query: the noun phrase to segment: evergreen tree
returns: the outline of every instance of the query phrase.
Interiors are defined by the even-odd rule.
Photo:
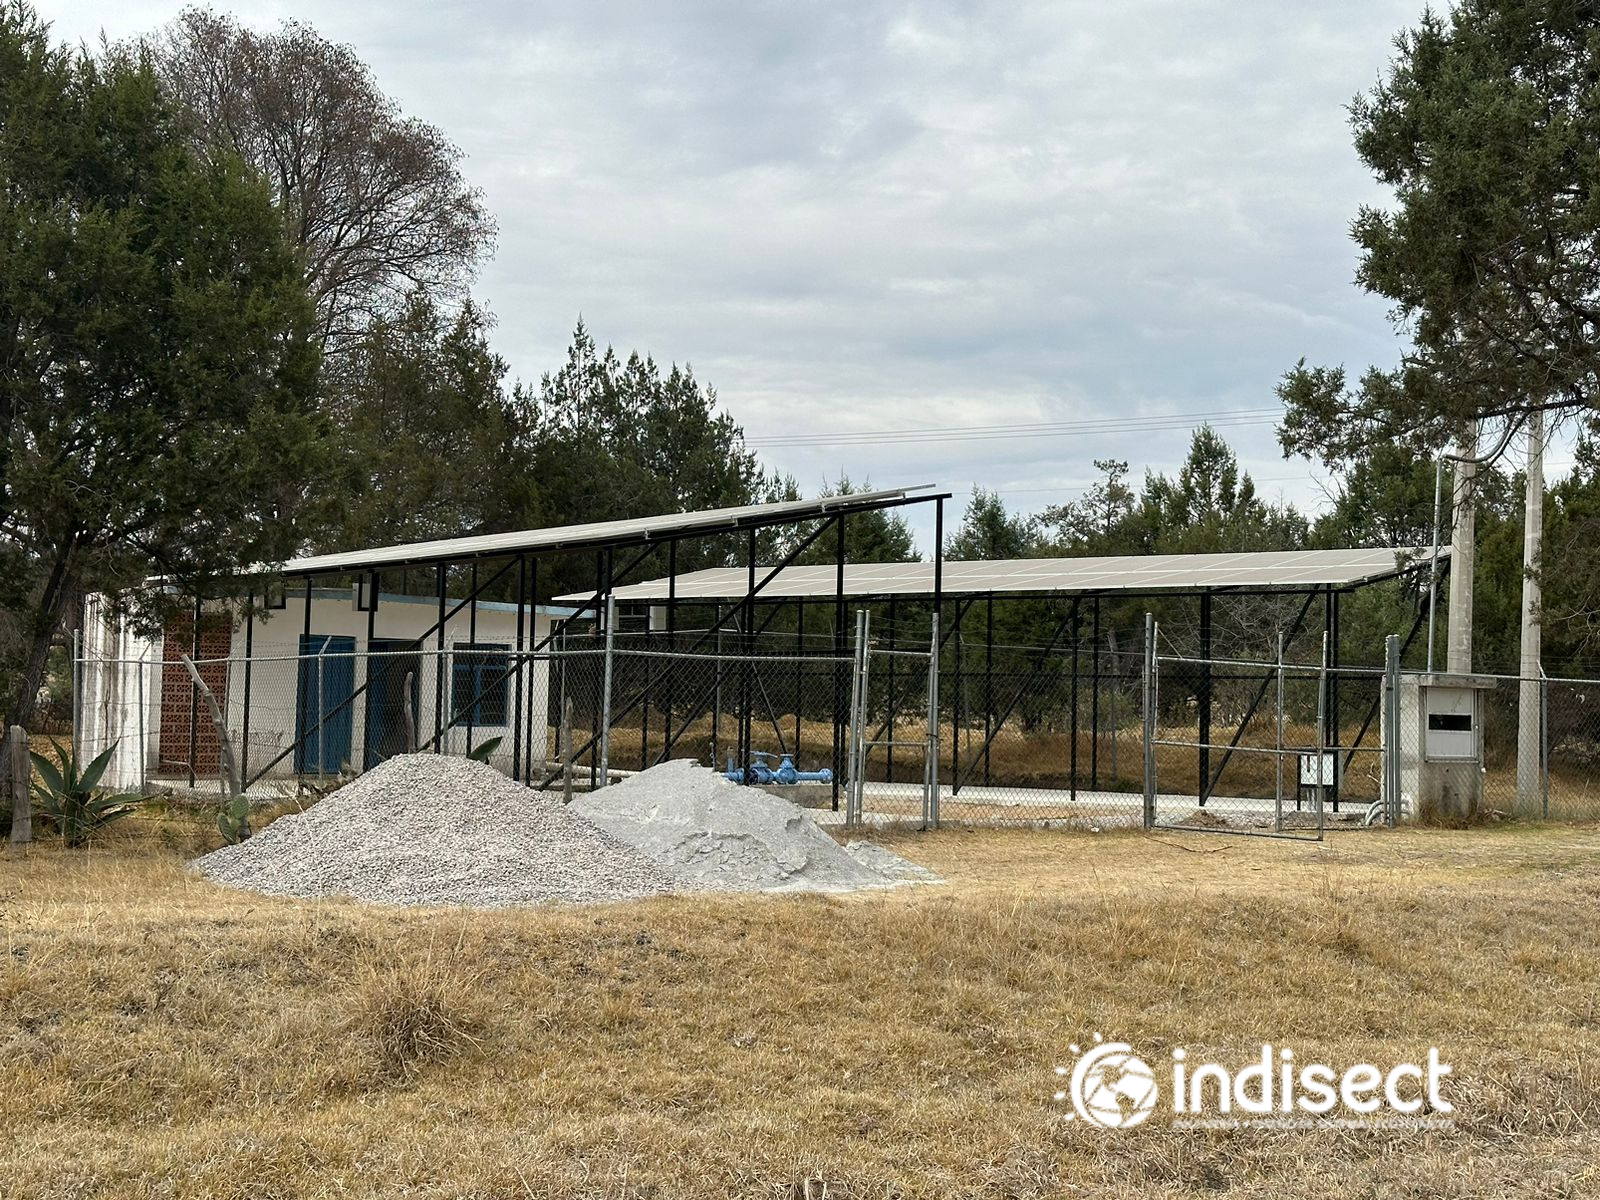
[[[1095,460],[1094,467],[1104,476],[1077,501],[1047,508],[1035,519],[1042,536],[1055,554],[1102,556],[1127,552],[1133,536],[1127,525],[1136,508],[1136,496],[1126,483],[1129,466],[1125,460]]]
[[[165,97],[146,61],[112,52],[102,60],[50,45],[47,28],[21,0],[0,0],[0,611],[0,664],[6,673],[8,722],[28,723],[53,639],[76,598],[91,590],[122,594],[139,616],[159,617],[168,590],[145,582],[159,574],[190,594],[215,594],[217,578],[239,564],[285,558],[301,545],[301,519],[317,497],[310,486],[326,469],[326,429],[314,410],[318,356],[310,338],[314,316],[296,253],[264,183],[228,154],[200,161],[189,148],[185,115]]]
[[[487,318],[469,301],[452,321],[421,291],[414,293],[394,318],[377,320],[350,349],[337,404],[349,450],[350,498],[338,527],[327,540],[330,549],[347,549],[513,529],[528,522],[537,499],[527,413],[505,389],[506,364],[489,348]]]
[[[1273,505],[1261,500],[1248,473],[1241,470],[1235,452],[1209,425],[1195,431],[1188,454],[1175,479],[1149,471],[1135,511],[1128,521],[1132,543],[1124,553],[1207,553],[1289,549],[1303,546],[1309,529],[1305,518],[1289,505]]]
[[[976,486],[960,527],[946,545],[946,556],[953,560],[984,560],[1029,558],[1038,551],[1038,540],[1028,519],[1009,514],[999,494]]]

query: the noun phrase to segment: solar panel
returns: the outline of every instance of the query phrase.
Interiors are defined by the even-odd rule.
[[[648,517],[640,519],[591,523],[542,529],[444,539],[294,559],[269,570],[286,575],[333,574],[425,563],[442,563],[531,552],[622,544],[696,533],[711,533],[754,525],[796,522],[909,498],[911,493],[928,490],[931,485]],[[941,497],[931,493],[916,499],[930,501]]]
[[[1429,548],[1373,548],[1208,554],[1191,554],[944,562],[941,586],[945,595],[1064,595],[1154,591],[1286,590],[1326,586],[1347,587],[1392,577],[1428,562]],[[677,576],[675,583],[665,578],[618,586],[613,592],[618,601],[730,601],[744,598],[748,589],[749,568],[711,568]],[[934,589],[934,563],[846,564],[843,593],[849,597],[932,596]],[[824,598],[836,595],[836,566],[786,566],[760,592],[770,598]],[[576,593],[554,598],[559,602],[581,602],[590,596]],[[758,583],[772,568],[757,566]]]

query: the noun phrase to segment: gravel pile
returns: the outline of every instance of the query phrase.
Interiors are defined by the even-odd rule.
[[[676,880],[652,859],[483,763],[443,755],[407,755],[389,759],[301,813],[278,819],[250,839],[199,858],[195,868],[217,882],[269,894],[306,897],[339,896],[397,905],[439,904],[495,907],[555,901],[588,902],[634,899],[672,891]]]
[[[939,884],[945,881],[930,869],[913,862],[878,844],[859,840],[846,843],[845,851],[859,863],[871,869],[886,880],[904,884]]]
[[[760,789],[733,784],[717,772],[688,760],[668,761],[601,790],[575,799],[572,808],[585,818],[699,888],[723,891],[801,891],[840,892],[893,886],[905,880],[880,872],[873,863],[861,861],[832,840],[804,809]],[[881,852],[911,867],[889,851]]]

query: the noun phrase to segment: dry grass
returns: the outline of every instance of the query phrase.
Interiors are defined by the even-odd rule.
[[[477,913],[298,903],[221,890],[184,873],[183,859],[212,838],[202,818],[137,818],[88,853],[42,847],[0,866],[5,952],[0,972],[0,1106],[10,1135],[0,1143],[0,1194],[45,1197],[516,1197],[1305,1196],[1564,1196],[1594,1193],[1600,1156],[1600,831],[1509,826],[1476,831],[1346,835],[1321,846],[1185,835],[952,832],[896,838],[897,848],[947,875],[950,886],[848,897],[670,898],[616,907]],[[1243,1062],[1262,1039],[1333,1061],[1412,1059],[1434,1043],[1455,1066],[1455,1133],[1181,1133],[1157,1124],[1106,1136],[1065,1121],[1049,1098],[1068,1043],[1098,1030],[1159,1054],[1174,1043]]]

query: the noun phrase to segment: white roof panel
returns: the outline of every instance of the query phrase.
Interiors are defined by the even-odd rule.
[[[1091,593],[1232,590],[1289,590],[1323,586],[1348,587],[1397,575],[1429,561],[1429,548],[1377,548],[1208,554],[1157,555],[944,562],[942,584],[944,594],[1074,595]],[[750,584],[748,567],[706,569],[678,576],[674,589],[666,578],[619,586],[614,593],[618,601],[660,601],[675,595],[678,600],[728,601],[744,598]],[[934,589],[932,562],[848,564],[845,568],[844,595],[852,597],[930,596]],[[835,565],[785,567],[759,592],[764,599],[825,598],[836,595]],[[590,593],[556,597],[557,602],[583,602]],[[757,566],[758,585],[772,568]]]
[[[347,552],[302,557],[273,568],[257,568],[291,576],[341,573],[428,563],[443,563],[532,552],[643,542],[680,535],[709,534],[757,525],[779,524],[824,516],[842,509],[851,510],[904,499],[932,485],[655,516],[645,518],[435,540]],[[917,499],[932,500],[938,497],[931,494]]]

